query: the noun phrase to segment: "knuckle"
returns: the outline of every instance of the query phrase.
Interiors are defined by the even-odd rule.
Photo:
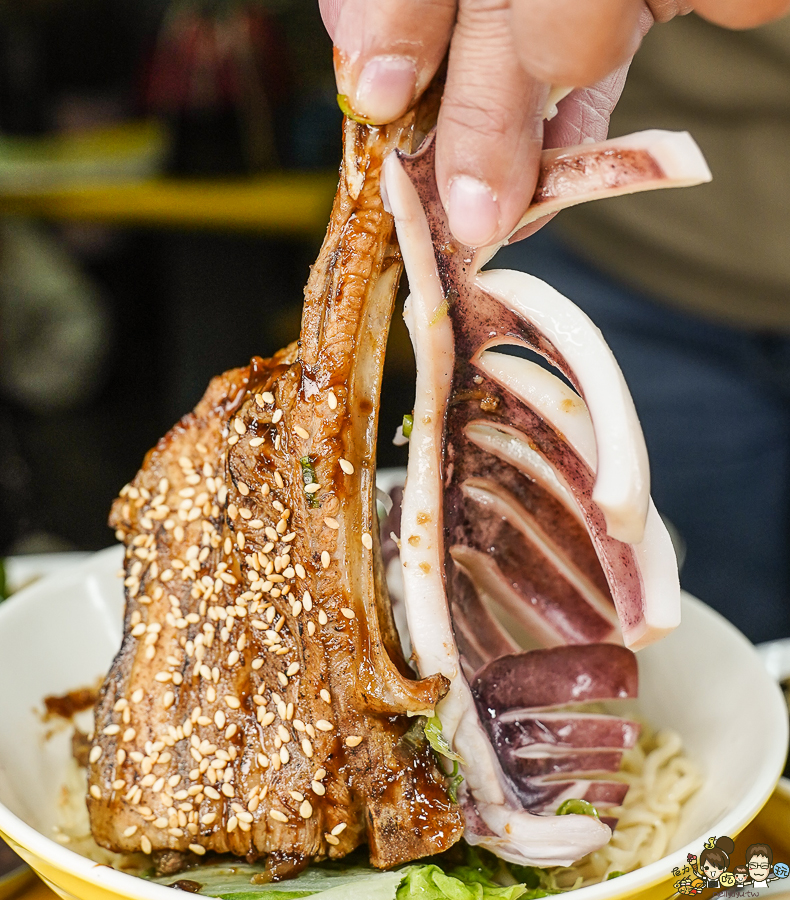
[[[513,121],[512,111],[507,111],[503,105],[494,101],[489,103],[481,102],[470,97],[465,99],[445,100],[442,107],[443,125],[448,126],[453,129],[466,131],[489,140],[497,140],[505,136],[509,131]]]

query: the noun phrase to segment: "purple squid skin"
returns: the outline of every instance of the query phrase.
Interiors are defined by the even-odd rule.
[[[606,780],[604,773],[618,770],[623,750],[635,744],[639,726],[617,717],[566,711],[558,725],[557,710],[583,702],[606,701],[637,696],[637,668],[634,653],[618,645],[619,634],[613,623],[592,606],[547,556],[501,515],[465,496],[464,485],[488,486],[502,494],[552,543],[561,556],[614,607],[613,592],[621,615],[631,609],[636,620],[643,590],[631,547],[608,536],[603,516],[592,500],[594,474],[559,432],[513,395],[486,376],[474,363],[482,348],[509,343],[530,347],[563,373],[581,394],[575,375],[559,351],[534,326],[500,304],[475,284],[474,250],[456,244],[449,231],[433,176],[434,146],[430,137],[416,155],[399,157],[426,211],[438,270],[452,326],[455,360],[451,392],[445,418],[443,455],[445,579],[455,637],[480,716],[512,790],[527,811],[552,815],[560,798],[571,794],[606,807],[621,804],[628,786]],[[491,559],[519,602],[551,626],[562,646],[520,652],[452,554],[458,547],[474,549]],[[586,526],[537,481],[474,444],[466,434],[470,423],[480,423],[520,435],[553,466],[581,509]],[[466,831],[488,832],[469,801]],[[518,608],[507,610],[519,619]],[[528,628],[529,616],[520,620]]]

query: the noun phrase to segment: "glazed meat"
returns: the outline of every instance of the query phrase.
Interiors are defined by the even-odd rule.
[[[401,656],[380,563],[374,490],[377,411],[384,350],[401,265],[390,217],[381,206],[378,175],[384,155],[395,148],[409,149],[416,126],[412,115],[392,127],[377,129],[346,122],[344,162],[328,234],[307,286],[301,340],[270,359],[215,377],[202,401],[150,451],[139,473],[114,504],[110,520],[126,547],[124,640],[97,705],[88,802],[94,836],[101,845],[119,851],[228,852],[251,859],[265,856],[274,877],[291,874],[312,860],[342,856],[367,841],[374,866],[385,867],[444,850],[460,839],[464,822],[459,807],[448,798],[445,780],[414,716],[431,713],[448,686],[441,674],[417,681]]]

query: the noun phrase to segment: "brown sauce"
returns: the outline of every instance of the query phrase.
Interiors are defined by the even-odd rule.
[[[192,893],[197,893],[202,889],[202,884],[198,882],[186,879],[181,879],[170,884],[169,887]]]
[[[75,715],[94,706],[98,698],[98,691],[92,687],[75,690],[63,695],[51,695],[44,698],[44,702],[46,710],[46,718],[57,716],[69,720]]]

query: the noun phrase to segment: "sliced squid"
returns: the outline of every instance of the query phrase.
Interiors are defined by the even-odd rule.
[[[393,214],[410,287],[405,313],[417,360],[417,384],[400,534],[400,555],[406,615],[415,662],[423,676],[442,674],[451,688],[438,707],[445,736],[461,759],[466,837],[517,863],[565,866],[609,841],[611,818],[554,814],[564,798],[587,799],[604,809],[622,803],[624,788],[605,776],[618,768],[621,752],[636,741],[637,726],[616,716],[578,709],[579,705],[636,695],[635,651],[660,638],[679,623],[679,587],[672,543],[650,499],[647,453],[634,406],[619,368],[596,326],[569,300],[531,275],[507,271],[479,271],[496,249],[462,247],[451,237],[434,181],[434,146],[429,139],[416,156],[393,155],[383,164],[386,201]],[[565,206],[602,196],[697,183],[711,176],[689,135],[655,132],[544,154],[536,198],[519,226]],[[515,346],[536,352],[571,384],[531,361],[501,352]]]

